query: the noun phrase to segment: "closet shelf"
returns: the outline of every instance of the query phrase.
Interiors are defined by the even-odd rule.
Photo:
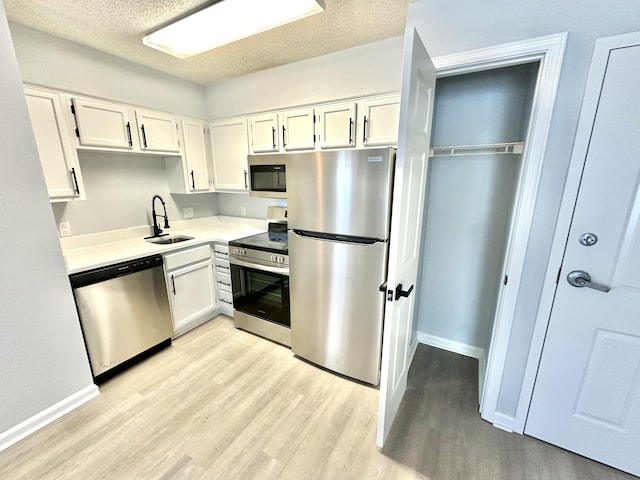
[[[444,147],[438,147],[430,149],[429,157],[454,156],[476,155],[489,154],[521,154],[524,149],[524,142],[515,142],[511,143],[501,143],[481,145],[452,146]]]

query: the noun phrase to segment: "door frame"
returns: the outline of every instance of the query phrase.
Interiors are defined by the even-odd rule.
[[[524,431],[547,330],[550,320],[558,284],[556,280],[561,267],[571,226],[574,208],[577,201],[583,170],[585,166],[593,124],[596,116],[601,90],[604,81],[610,50],[640,44],[640,32],[635,32],[596,39],[587,81],[564,189],[548,262],[528,356],[515,419],[515,423]]]
[[[526,139],[521,172],[518,181],[517,192],[510,221],[510,227],[502,271],[509,279],[508,288],[502,287],[498,296],[490,346],[485,358],[479,358],[479,369],[480,411],[482,418],[505,430],[522,433],[531,393],[527,397],[527,405],[518,405],[517,417],[510,417],[497,412],[497,405],[507,354],[524,265],[545,154],[558,87],[568,33],[564,32],[556,34],[434,58],[438,77],[445,77],[518,65],[533,62],[540,62]],[[483,381],[482,373],[487,366]],[[540,344],[538,359],[541,352]]]

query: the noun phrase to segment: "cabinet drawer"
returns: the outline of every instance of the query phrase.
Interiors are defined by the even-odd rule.
[[[227,292],[222,290],[218,292],[219,294],[219,299],[223,306],[227,306],[232,307],[233,305],[233,298],[231,292]]]
[[[219,275],[230,275],[230,266],[228,261],[222,260],[221,260],[217,258],[215,260],[215,264],[216,274]]]
[[[229,274],[216,271],[216,275],[217,279],[218,287],[220,291],[224,291],[231,292],[231,278]]]
[[[219,255],[223,257],[228,257],[229,248],[228,245],[224,245],[216,244],[214,246],[214,251],[217,257]]]
[[[206,260],[211,258],[211,250],[209,245],[207,244],[173,253],[164,256],[165,263],[165,267],[167,271],[199,261]]]

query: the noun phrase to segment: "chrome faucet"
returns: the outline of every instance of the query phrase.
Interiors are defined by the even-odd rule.
[[[146,238],[151,238],[163,236],[169,234],[163,234],[161,229],[157,221],[157,217],[164,217],[164,224],[163,228],[167,229],[170,228],[166,209],[166,205],[162,198],[158,195],[154,195],[152,198],[152,207],[153,229],[153,235]],[[160,215],[156,213],[155,206],[155,200],[159,199],[163,207],[164,215]]]

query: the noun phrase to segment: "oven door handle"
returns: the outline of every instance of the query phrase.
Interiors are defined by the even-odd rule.
[[[230,257],[229,262],[233,265],[250,268],[254,269],[282,275],[289,276],[289,267],[277,267],[263,264],[255,262],[250,262],[233,257]]]

